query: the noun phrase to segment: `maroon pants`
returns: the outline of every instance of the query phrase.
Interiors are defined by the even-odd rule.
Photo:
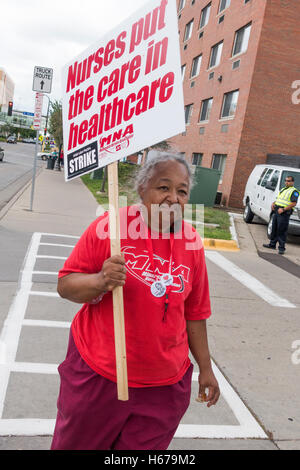
[[[189,406],[191,391],[191,381],[193,368],[192,364],[182,379],[174,385],[142,388],[129,388],[129,400],[125,402],[118,400],[116,384],[94,372],[80,357],[71,333],[66,359],[58,368],[61,380],[60,390],[57,405],[58,410],[51,450],[166,450],[169,445],[184,414]]]

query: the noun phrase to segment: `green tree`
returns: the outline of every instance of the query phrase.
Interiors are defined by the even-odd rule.
[[[14,134],[18,135],[17,134],[16,131],[16,127],[9,123],[5,123],[5,124],[1,126],[1,134],[4,136],[8,136]]]
[[[63,144],[63,136],[62,115],[62,105],[60,101],[55,100],[54,102],[51,102],[51,111],[49,123],[49,131],[52,136],[53,136],[58,147],[59,147],[60,150]]]

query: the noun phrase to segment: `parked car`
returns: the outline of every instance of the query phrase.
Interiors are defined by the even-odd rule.
[[[22,141],[24,143],[31,143],[35,144],[36,143],[36,139],[32,138],[23,138]]]
[[[0,161],[2,162],[4,158],[4,149],[0,147]]]
[[[259,217],[268,224],[267,232],[269,239],[272,231],[273,216],[274,214],[271,207],[272,203],[276,200],[279,190],[285,186],[285,178],[290,175],[294,177],[294,186],[300,190],[300,169],[267,164],[265,165],[257,165],[253,170],[246,185],[243,201],[245,208],[243,217],[246,223],[251,223],[255,215]],[[288,233],[300,235],[300,198],[290,218],[289,228]]]
[[[54,151],[53,152],[45,151],[43,152],[38,152],[37,154],[38,158],[40,158],[44,161],[45,161],[49,158],[54,159],[56,159],[58,155],[58,152]]]
[[[9,136],[7,139],[7,143],[11,143],[16,144],[17,142],[17,140],[15,136]]]

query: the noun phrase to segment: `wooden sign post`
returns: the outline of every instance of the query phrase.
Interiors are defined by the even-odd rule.
[[[113,297],[114,326],[115,340],[116,363],[117,381],[118,399],[122,401],[128,401],[128,382],[127,371],[126,346],[124,312],[123,293],[123,289],[121,286],[115,288],[112,293]],[[120,234],[119,204],[118,177],[118,162],[113,163],[108,165],[108,189],[110,210],[109,217],[111,248],[111,256],[121,255]]]

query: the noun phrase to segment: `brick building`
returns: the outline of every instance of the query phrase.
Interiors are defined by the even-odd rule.
[[[0,67],[0,112],[2,110],[1,109],[7,111],[9,101],[13,101],[14,93],[14,83],[7,73],[4,69]]]
[[[291,98],[295,92],[292,87],[296,80],[300,84],[300,58],[299,54],[300,36],[300,0],[178,0],[178,12],[186,123],[186,132],[171,139],[173,147],[184,154],[192,164],[221,169],[222,173],[219,190],[222,194],[222,204],[234,207],[241,207],[244,188],[250,173],[256,164],[265,163],[268,154],[300,155],[300,106]]]

